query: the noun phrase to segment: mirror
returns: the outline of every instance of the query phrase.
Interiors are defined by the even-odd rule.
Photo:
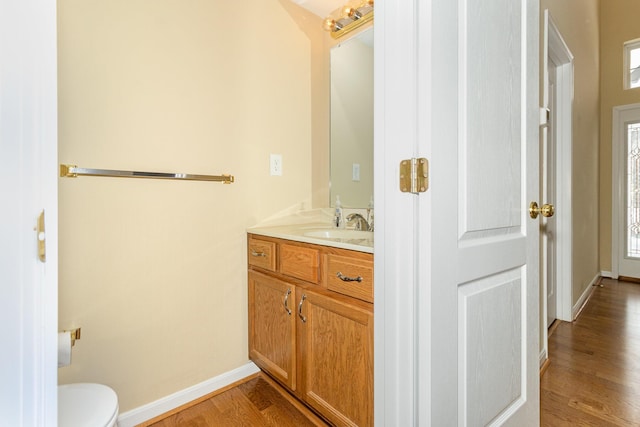
[[[333,206],[338,195],[344,208],[367,208],[373,195],[373,41],[373,29],[369,28],[332,48],[330,54],[331,81],[330,104],[331,108],[330,115],[331,136],[330,147],[330,205]]]

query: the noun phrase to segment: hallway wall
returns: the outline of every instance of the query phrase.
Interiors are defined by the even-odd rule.
[[[599,197],[598,189],[599,185],[599,131],[600,105],[599,84],[600,80],[599,57],[599,0],[541,0],[541,12],[548,8],[553,19],[574,57],[573,149],[572,194],[573,251],[572,264],[572,305],[576,303],[595,276],[599,274],[600,268],[598,255]]]
[[[600,141],[600,173],[599,177],[600,191],[600,259],[601,269],[609,272],[613,269],[611,256],[612,252],[612,121],[613,107],[627,104],[640,103],[640,88],[628,90],[623,90],[623,43],[630,40],[640,38],[640,26],[637,19],[640,14],[640,3],[636,0],[610,0],[601,2],[600,9],[601,43],[600,49],[601,69]]]

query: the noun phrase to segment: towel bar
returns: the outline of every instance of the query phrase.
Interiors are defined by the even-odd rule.
[[[60,164],[60,177],[74,178],[80,176],[95,176],[110,177],[133,178],[168,179],[199,181],[205,181],[222,182],[226,184],[234,183],[234,175],[204,175],[175,173],[149,172],[114,170],[100,169],[80,168],[75,165]]]

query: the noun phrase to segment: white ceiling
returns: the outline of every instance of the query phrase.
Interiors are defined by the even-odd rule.
[[[293,2],[315,14],[319,16],[324,19],[334,11],[339,8],[343,6],[346,0],[290,0]]]

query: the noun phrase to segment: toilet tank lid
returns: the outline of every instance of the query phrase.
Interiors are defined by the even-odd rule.
[[[109,387],[101,384],[87,383],[73,383],[58,386],[58,425],[71,427],[80,426],[109,426],[117,418],[118,408],[118,402],[116,393]]]

